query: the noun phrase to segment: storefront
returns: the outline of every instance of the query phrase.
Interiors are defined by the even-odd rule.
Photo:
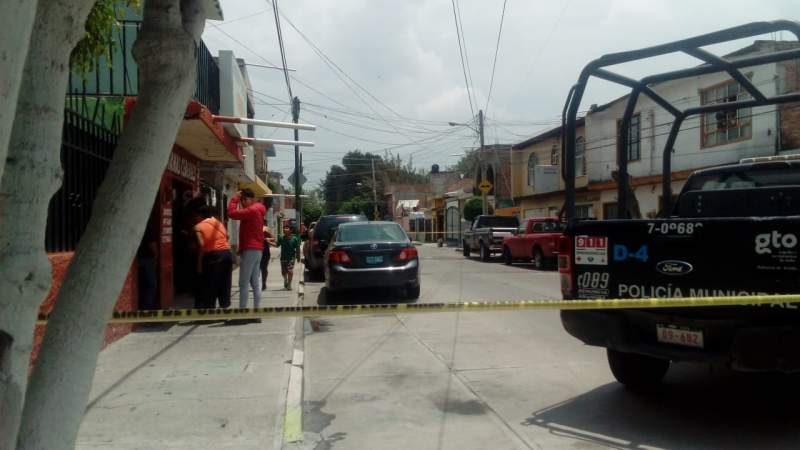
[[[140,253],[140,257],[150,255],[155,257],[155,271],[156,293],[154,307],[164,309],[172,307],[175,297],[181,295],[192,295],[195,277],[194,271],[196,250],[191,220],[186,207],[188,202],[200,194],[199,160],[177,146],[173,146],[167,168],[164,172],[142,245],[144,247]],[[157,241],[154,256],[148,248],[155,237]],[[141,277],[140,291],[152,288],[141,283],[147,283],[145,278]]]

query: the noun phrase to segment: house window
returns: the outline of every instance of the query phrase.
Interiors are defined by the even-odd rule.
[[[603,203],[603,219],[618,219],[618,206],[617,202]]]
[[[591,204],[586,204],[582,205],[575,205],[575,217],[580,219],[581,218],[593,218],[594,216],[593,212],[593,208]]]
[[[579,176],[586,175],[586,163],[585,154],[586,148],[585,141],[584,137],[578,137],[575,142],[575,147],[576,175]]]
[[[629,131],[628,161],[638,161],[641,157],[641,118],[640,114],[636,114],[631,117]],[[617,121],[617,137],[618,149],[621,142],[621,124],[622,120],[621,119]]]
[[[537,157],[535,153],[531,153],[528,159],[528,175],[527,182],[528,186],[534,186],[535,176],[535,168],[538,163]]]
[[[560,146],[557,144],[553,144],[552,148],[551,149],[551,165],[559,165],[560,161]]]
[[[743,108],[733,111],[725,111],[708,113],[701,115],[701,126],[702,130],[701,147],[709,147],[725,144],[729,142],[747,139],[751,138],[752,134],[751,108]],[[706,105],[733,102],[750,99],[750,95],[735,80],[724,83],[701,91],[701,104]]]

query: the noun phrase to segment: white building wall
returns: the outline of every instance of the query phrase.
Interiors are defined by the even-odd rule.
[[[672,158],[672,172],[737,162],[742,158],[775,154],[776,117],[774,105],[752,109],[752,131],[750,139],[707,148],[701,148],[700,116],[694,116],[685,121],[674,145],[675,151]],[[628,98],[624,98],[606,109],[586,115],[587,160],[589,177],[592,182],[610,180],[612,171],[617,169],[616,158],[616,132],[617,120],[622,119]],[[637,102],[636,113],[641,113],[641,159],[628,164],[629,175],[636,177],[661,174],[663,160],[662,153],[672,121],[672,116],[643,94]],[[701,90],[729,80],[728,74],[712,74],[657,85],[653,89],[680,109],[699,106]],[[746,74],[752,74],[751,81],[766,95],[776,94],[777,64],[770,64],[741,70]]]

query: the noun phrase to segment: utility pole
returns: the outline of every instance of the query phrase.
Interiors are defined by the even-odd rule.
[[[372,177],[373,199],[373,217],[375,221],[379,220],[379,215],[377,202],[376,183],[374,163],[374,156],[371,160]]]
[[[483,110],[479,110],[478,117],[479,132],[480,142],[479,159],[481,168],[481,174],[482,182],[485,175],[483,164],[484,135],[484,119]],[[487,192],[482,192],[482,214],[488,214],[488,203]]]
[[[302,221],[301,191],[301,182],[300,178],[302,173],[302,166],[299,148],[299,145],[294,145],[295,169],[295,181],[294,185],[295,195],[295,200],[294,204],[296,211],[295,219],[296,220],[297,231],[299,235]],[[298,97],[294,97],[292,100],[292,118],[294,123],[298,123],[300,110],[300,102]],[[299,141],[299,131],[296,127],[294,130],[294,138],[295,142]]]

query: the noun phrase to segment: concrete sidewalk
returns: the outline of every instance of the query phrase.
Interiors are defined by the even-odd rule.
[[[296,325],[294,318],[278,318],[240,325],[227,325],[223,322],[157,324],[141,328],[110,346],[101,353],[88,406],[79,434],[76,449],[250,449],[281,448],[285,407]],[[268,288],[262,299],[262,306],[295,305],[298,281],[302,279],[301,264],[296,264],[293,291],[283,290],[278,258],[274,255],[269,267]],[[232,296],[234,306],[238,305],[238,288]],[[234,273],[234,285],[239,276]]]

